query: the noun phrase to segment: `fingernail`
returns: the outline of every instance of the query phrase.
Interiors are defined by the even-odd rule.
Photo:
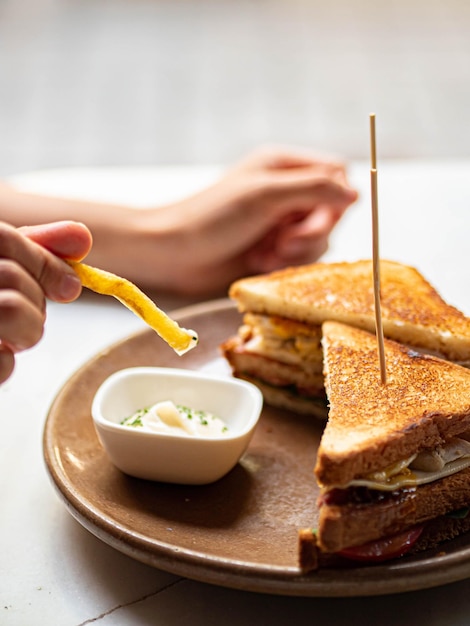
[[[79,294],[81,290],[81,282],[78,276],[74,273],[65,273],[62,278],[59,289],[59,294],[62,299],[67,300],[72,300],[76,298]]]

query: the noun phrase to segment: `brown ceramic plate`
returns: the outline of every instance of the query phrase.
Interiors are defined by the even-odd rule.
[[[228,301],[222,300],[181,310],[173,315],[185,327],[197,329],[200,337],[199,347],[180,358],[150,330],[132,336],[93,358],[65,384],[50,409],[44,432],[44,455],[51,477],[73,516],[98,538],[137,560],[169,572],[205,582],[252,591],[299,596],[350,596],[383,594],[425,588],[464,579],[470,575],[470,541],[468,536],[448,543],[441,550],[395,561],[385,565],[331,569],[301,576],[296,563],[296,538],[298,527],[315,526],[317,519],[315,504],[317,492],[311,472],[322,427],[315,421],[265,407],[254,438],[243,459],[229,475],[211,486],[193,487],[154,483],[128,477],[111,464],[99,443],[91,420],[90,405],[98,387],[113,371],[132,366],[173,366],[228,373],[228,368],[218,352],[220,343],[235,332],[240,322],[240,315]]]

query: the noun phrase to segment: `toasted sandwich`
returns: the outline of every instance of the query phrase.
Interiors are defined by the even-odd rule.
[[[314,529],[302,529],[299,534],[300,567],[305,571],[332,557],[375,561],[400,556],[411,550],[426,549],[470,529],[470,370],[434,356],[425,355],[393,341],[385,340],[387,383],[381,383],[376,337],[368,332],[335,322],[325,322],[322,330],[325,382],[329,405],[329,414],[317,454],[315,475],[320,488],[318,526]]]
[[[321,324],[329,319],[374,332],[375,320],[372,261],[366,260],[349,263],[318,263],[239,280],[230,287],[229,294],[244,314],[243,322],[236,336],[229,338],[222,346],[222,351],[232,368],[234,375],[252,381],[260,387],[268,404],[323,418],[327,415],[326,397],[322,372],[323,360],[321,341]],[[396,262],[382,260],[380,264],[382,317],[385,336],[417,349],[463,365],[470,365],[470,319],[443,300],[437,292],[416,269]]]

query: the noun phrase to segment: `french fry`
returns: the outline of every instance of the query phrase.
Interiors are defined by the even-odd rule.
[[[104,270],[93,267],[80,262],[68,261],[80,279],[83,286],[99,294],[113,296],[143,320],[178,354],[183,354],[197,345],[198,337],[195,331],[182,328],[164,312],[156,306],[154,302],[130,281]]]

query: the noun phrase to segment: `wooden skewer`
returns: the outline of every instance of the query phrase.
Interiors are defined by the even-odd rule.
[[[375,120],[375,114],[371,112],[370,117],[370,148],[371,168],[377,170],[376,159],[376,143]]]
[[[380,293],[380,267],[379,244],[378,196],[377,181],[376,154],[375,121],[375,114],[370,114],[370,121],[371,161],[371,194],[372,216],[372,236],[373,258],[373,276],[376,330],[381,380],[382,384],[386,384],[386,370],[385,355]]]

